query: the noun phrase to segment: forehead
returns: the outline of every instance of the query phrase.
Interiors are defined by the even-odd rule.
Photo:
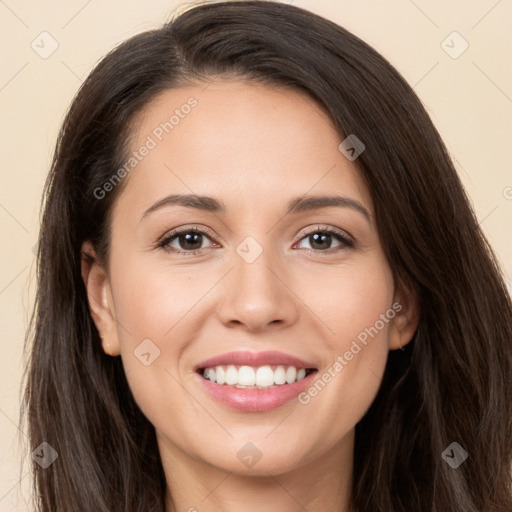
[[[341,193],[359,200],[371,210],[370,197],[356,166],[337,149],[342,139],[325,110],[307,95],[291,89],[233,80],[217,80],[212,83],[167,90],[160,94],[142,110],[133,122],[133,135],[130,142],[130,154],[134,164],[127,174],[128,183],[119,200],[120,205],[129,204],[131,210],[146,208],[150,202],[172,193],[209,195],[223,198],[226,204],[236,206],[238,211],[264,207],[268,203],[282,203],[293,197],[309,193]]]

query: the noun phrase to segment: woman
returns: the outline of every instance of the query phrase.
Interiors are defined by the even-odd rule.
[[[292,5],[260,1],[208,3],[188,10],[161,28],[132,37],[104,58],[85,81],[64,121],[46,188],[38,258],[38,287],[24,401],[34,458],[34,486],[40,511],[274,511],[511,511],[512,411],[512,305],[494,255],[480,229],[446,149],[417,97],[396,70],[369,46],[336,24]]]

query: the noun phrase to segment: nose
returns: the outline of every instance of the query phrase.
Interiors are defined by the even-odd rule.
[[[221,293],[222,298],[218,310],[218,315],[223,324],[229,327],[238,326],[248,331],[255,332],[271,329],[281,329],[291,325],[297,321],[298,315],[298,300],[293,291],[293,283],[289,283],[290,275],[284,269],[284,265],[273,257],[270,250],[263,250],[262,254],[254,261],[249,263],[234,253],[234,267],[223,281]]]

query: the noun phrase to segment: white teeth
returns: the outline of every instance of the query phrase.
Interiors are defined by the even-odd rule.
[[[241,366],[238,372],[238,384],[246,386],[251,386],[255,385],[256,379],[255,373],[252,367],[248,366]]]
[[[259,387],[268,387],[274,385],[274,372],[270,366],[262,366],[257,369],[256,373],[255,384]]]
[[[215,370],[216,376],[216,382],[219,384],[224,384],[226,381],[226,374],[223,367],[222,366],[218,366]]]
[[[213,368],[209,368],[206,373],[206,377],[213,382],[216,382],[216,372]]]
[[[227,367],[227,369],[225,379],[226,384],[229,385],[234,385],[238,383],[238,372],[235,366],[231,365]]]
[[[282,365],[274,366],[267,365],[255,368],[247,365],[237,366],[233,365],[204,368],[203,377],[218,384],[224,384],[241,388],[266,388],[278,385],[291,384],[306,377],[306,369],[302,368],[298,369],[292,366],[286,367]]]
[[[286,381],[289,385],[290,384],[296,381],[297,371],[295,367],[291,366],[287,368],[286,375]]]
[[[286,383],[286,371],[284,367],[285,366],[279,365],[274,372],[274,383],[277,385],[281,385]]]

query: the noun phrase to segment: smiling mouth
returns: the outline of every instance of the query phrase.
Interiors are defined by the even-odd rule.
[[[301,368],[290,365],[266,365],[255,367],[244,365],[234,365],[230,364],[199,368],[195,371],[204,378],[219,385],[241,389],[268,389],[275,388],[292,384],[301,380],[312,373],[317,372],[317,368]]]

